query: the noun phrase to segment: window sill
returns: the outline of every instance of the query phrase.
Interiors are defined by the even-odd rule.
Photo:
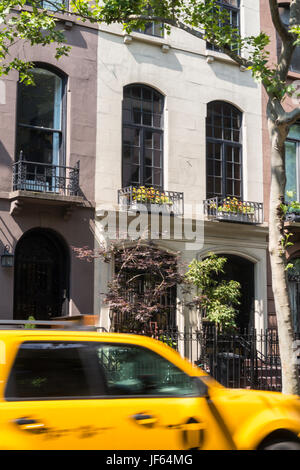
[[[290,71],[288,73],[288,78],[295,79],[299,80],[300,78],[300,72]]]
[[[225,63],[233,65],[239,67],[241,72],[243,72],[247,70],[244,66],[240,66],[232,59],[224,53],[210,50],[206,50],[205,54],[207,63],[211,64],[212,63],[216,61]]]
[[[145,43],[150,44],[161,47],[163,53],[164,52],[168,52],[171,48],[170,44],[166,41],[166,39],[137,32],[132,32],[129,34],[125,32],[124,32],[123,36],[125,45],[126,44],[130,44],[134,41],[144,42]]]
[[[96,23],[91,23],[87,20],[86,22],[81,20],[80,19],[79,17],[67,11],[65,12],[67,13],[56,12],[52,10],[47,10],[47,12],[55,17],[59,22],[64,23],[65,29],[66,30],[70,30],[75,25],[98,30],[100,26]],[[32,8],[28,5],[23,5],[22,7],[20,6],[16,6],[11,9],[18,12],[22,11],[25,11],[32,12]]]

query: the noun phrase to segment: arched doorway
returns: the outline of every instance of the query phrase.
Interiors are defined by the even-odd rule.
[[[34,229],[25,233],[19,241],[16,247],[15,254],[14,304],[14,319],[26,319],[31,315],[37,320],[46,320],[67,314],[69,291],[68,285],[69,269],[69,257],[67,249],[62,239],[53,231],[46,229]]]
[[[254,263],[240,256],[223,253],[218,255],[227,258],[227,261],[224,267],[224,273],[221,279],[238,281],[241,285],[241,291],[240,304],[238,307],[238,312],[236,320],[238,328],[242,331],[246,329],[253,328],[255,327],[254,320],[254,300],[255,296],[254,279]]]

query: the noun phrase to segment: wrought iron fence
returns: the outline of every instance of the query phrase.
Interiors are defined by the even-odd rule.
[[[53,193],[68,196],[75,196],[79,194],[79,161],[77,162],[75,167],[72,167],[27,161],[20,159],[19,161],[13,164],[13,190],[22,190],[47,193]]]
[[[208,218],[223,221],[244,223],[251,224],[259,224],[263,223],[263,203],[244,201],[234,198],[224,198],[214,197],[216,198],[211,198],[204,201],[204,213]]]
[[[169,330],[154,330],[150,328],[135,333],[151,336],[165,343],[176,350],[185,357],[208,373],[223,385],[230,388],[244,388],[277,391],[281,391],[282,386],[281,377],[281,366],[277,331],[273,329],[258,332],[254,330],[242,332],[222,333],[213,326],[208,325],[202,332],[187,330],[180,332],[175,329]]]
[[[178,216],[182,216],[184,212],[184,198],[182,192],[168,191],[162,191],[154,188],[129,186],[118,190],[118,203],[121,210],[132,210],[165,214],[172,214]]]

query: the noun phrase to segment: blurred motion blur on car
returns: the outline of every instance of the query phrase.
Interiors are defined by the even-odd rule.
[[[43,449],[186,450],[190,449],[211,450],[300,449],[300,397],[283,395],[279,393],[225,388],[200,369],[181,357],[177,352],[161,342],[144,336],[126,334],[44,329],[8,329],[0,331],[0,449]]]

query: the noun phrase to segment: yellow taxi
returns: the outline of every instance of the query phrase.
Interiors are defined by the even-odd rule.
[[[16,450],[37,449],[172,450],[211,450],[300,449],[300,397],[283,395],[278,393],[225,388],[200,369],[181,357],[176,351],[159,341],[143,336],[126,334],[44,329],[5,329],[0,332],[0,449]]]

